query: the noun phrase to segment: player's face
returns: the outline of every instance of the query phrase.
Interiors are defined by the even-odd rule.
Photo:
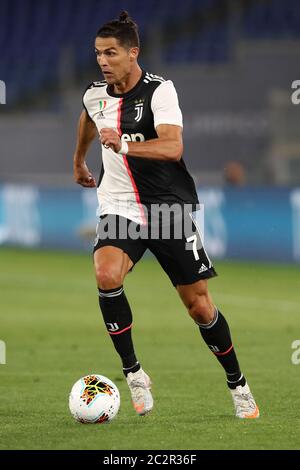
[[[98,63],[102,71],[104,77],[108,84],[112,85],[120,83],[126,79],[131,71],[133,63],[137,56],[138,48],[128,48],[121,46],[116,38],[103,38],[97,37],[95,41],[95,51]]]

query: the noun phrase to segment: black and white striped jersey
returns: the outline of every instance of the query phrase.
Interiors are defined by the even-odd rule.
[[[169,162],[133,157],[118,154],[102,145],[102,167],[97,192],[99,203],[99,214],[117,214],[139,223],[145,223],[145,219],[143,206],[165,203],[170,204],[181,203],[197,204],[198,200],[194,182],[187,170],[183,159],[177,162]],[[171,81],[143,71],[141,78],[134,88],[123,94],[115,94],[112,87],[104,81],[94,82],[87,88],[83,96],[83,103],[87,112],[96,125],[99,132],[103,128],[112,128],[118,132],[122,140],[129,141],[144,141],[158,137],[155,128],[160,124],[169,124],[182,126],[182,116],[175,87]]]

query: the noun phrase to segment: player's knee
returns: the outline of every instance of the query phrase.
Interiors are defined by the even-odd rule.
[[[105,290],[112,289],[121,286],[123,283],[122,275],[121,271],[115,268],[115,267],[108,266],[102,265],[104,266],[97,267],[96,270],[96,278],[98,287]]]
[[[196,322],[205,324],[211,322],[214,317],[215,308],[208,294],[195,294],[191,301],[189,308],[189,314]]]

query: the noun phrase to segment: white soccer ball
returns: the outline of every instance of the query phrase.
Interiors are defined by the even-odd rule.
[[[120,405],[120,394],[118,389],[114,383],[106,377],[98,374],[92,374],[81,378],[72,387],[69,398],[69,406],[72,416],[78,421],[82,423],[108,423],[117,415]]]

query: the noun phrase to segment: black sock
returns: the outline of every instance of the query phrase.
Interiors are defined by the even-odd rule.
[[[229,388],[233,389],[240,385],[245,385],[246,381],[240,370],[239,364],[234,350],[231,338],[230,331],[228,324],[221,312],[216,309],[214,319],[208,324],[201,324],[197,323],[199,327],[201,335],[208,346],[214,354],[226,372],[227,378],[227,383]]]
[[[123,371],[126,377],[129,372],[135,372],[140,369],[140,365],[135,355],[131,334],[132,320],[132,315],[131,310],[123,289],[123,285],[114,289],[105,290],[98,288],[99,296],[99,303],[107,330],[110,335],[116,350],[121,358],[123,366]]]

